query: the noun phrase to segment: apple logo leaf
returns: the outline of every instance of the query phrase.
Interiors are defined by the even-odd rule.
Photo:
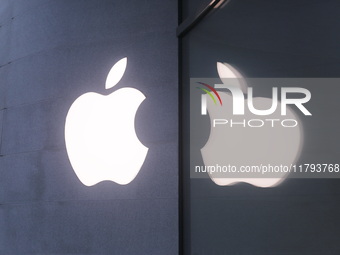
[[[127,66],[127,57],[125,57],[118,61],[110,70],[106,80],[105,88],[108,89],[112,88],[113,87],[120,81],[124,74]]]
[[[219,76],[223,83],[226,83],[228,78],[235,79],[234,82],[234,84],[238,86],[242,91],[245,94],[247,94],[247,87],[248,87],[244,80],[244,77],[240,74],[238,70],[237,70],[232,66],[227,63],[225,63],[217,62],[217,69]]]

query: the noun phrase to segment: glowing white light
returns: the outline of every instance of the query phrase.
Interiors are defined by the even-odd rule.
[[[234,84],[241,88],[241,89],[243,93],[247,93],[247,85],[244,80],[243,76],[239,73],[239,71],[234,68],[234,67],[227,63],[225,63],[217,62],[217,69],[219,76],[223,83],[228,82],[228,79],[236,79],[234,80],[233,81],[233,85]]]
[[[123,76],[127,66],[127,58],[125,57],[117,62],[110,70],[106,80],[105,88],[107,89],[111,88],[117,84],[121,79]]]
[[[275,166],[284,165],[289,166],[295,163],[300,154],[303,140],[303,135],[301,122],[292,109],[287,107],[287,115],[283,118],[297,120],[299,126],[295,128],[287,128],[280,126],[273,128],[271,124],[258,128],[253,128],[246,125],[235,124],[232,128],[226,126],[224,120],[223,125],[211,127],[210,135],[206,144],[201,150],[203,161],[206,166],[229,166],[227,165],[237,166],[237,170],[242,166],[251,166],[270,165]],[[231,118],[234,122],[243,123],[243,120],[256,119],[263,121],[266,119],[282,119],[279,109],[269,116],[261,116],[255,115],[248,111],[243,115],[233,115],[232,111],[233,105],[232,106],[233,99],[231,94],[226,92],[219,92],[224,106],[217,106],[211,100],[207,100],[207,107],[211,120],[221,118],[221,116],[230,122]],[[241,182],[248,183],[260,187],[274,187],[283,181],[288,176],[287,172],[275,173],[275,178],[261,178],[261,173],[252,175],[258,178],[228,178],[228,173],[220,174],[208,173],[213,182],[221,186],[232,185]],[[218,72],[222,81],[225,82],[222,78],[241,78],[240,74],[228,64],[217,63]],[[272,99],[266,98],[256,97],[252,100],[256,106],[261,109],[266,109],[272,105]]]
[[[72,166],[77,176],[84,185],[90,186],[105,180],[110,180],[122,185],[130,183],[134,179],[138,173],[145,160],[148,150],[139,140],[136,134],[134,125],[136,112],[139,106],[145,98],[141,92],[133,88],[122,88],[106,96],[91,92],[83,95],[76,99],[69,110],[66,118],[65,131],[65,137],[67,152]],[[111,77],[115,76],[111,69],[110,73]],[[118,80],[115,77],[114,82]]]

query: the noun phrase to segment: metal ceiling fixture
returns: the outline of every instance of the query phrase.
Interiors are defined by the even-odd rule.
[[[177,37],[181,37],[183,36],[196,26],[201,20],[213,10],[218,8],[230,1],[231,0],[212,0],[202,11],[198,12],[198,14],[191,16],[181,23],[177,29]]]

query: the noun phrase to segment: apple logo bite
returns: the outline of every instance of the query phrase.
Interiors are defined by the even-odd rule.
[[[256,115],[248,109],[245,110],[243,115],[233,115],[233,98],[231,93],[218,91],[223,105],[214,104],[211,99],[207,101],[207,109],[209,114],[211,125],[211,129],[209,139],[205,145],[201,150],[203,161],[205,166],[226,166],[230,165],[235,166],[239,170],[243,166],[257,166],[264,165],[279,166],[281,165],[288,166],[295,163],[300,154],[303,140],[303,134],[300,120],[294,111],[289,107],[286,108],[286,113],[285,118],[300,124],[295,127],[285,127],[278,124],[282,116],[278,110],[273,111],[270,115]],[[260,187],[274,187],[283,181],[289,173],[283,171],[277,172],[269,178],[264,178],[262,173],[252,173],[249,175],[235,174],[232,178],[228,177],[228,173],[217,173],[208,172],[211,179],[215,184],[222,186],[232,185],[241,182],[248,183]],[[226,78],[242,78],[241,74],[229,64],[217,62],[217,67],[219,75],[223,83],[229,82]],[[256,106],[256,108],[267,109],[271,106],[275,105],[272,98],[254,97],[248,94],[248,98],[244,100],[244,105],[249,105],[247,100],[252,100],[251,105]],[[243,79],[234,79],[234,85],[244,94],[246,93],[247,85]],[[222,124],[221,115],[225,119],[223,125],[218,125],[217,118]],[[274,121],[268,123],[268,119],[275,119],[275,127],[273,127]],[[232,126],[229,125],[231,121],[235,124]],[[216,89],[220,85],[215,85]],[[228,125],[224,124],[228,121]]]
[[[106,180],[115,182],[122,185],[128,184],[136,177],[142,166],[146,157],[148,150],[139,140],[135,131],[135,116],[139,106],[144,101],[145,97],[139,90],[132,88],[122,88],[108,95],[103,95],[91,92],[82,95],[75,100],[67,113],[65,127],[65,136],[66,148],[69,159],[74,171],[81,182],[87,186],[91,186]],[[116,63],[111,69],[107,77],[105,89],[109,89],[116,85],[122,78],[126,69],[127,63],[127,58],[123,58]]]

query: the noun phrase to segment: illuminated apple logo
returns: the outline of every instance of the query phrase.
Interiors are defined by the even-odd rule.
[[[212,100],[207,100],[207,108],[211,122],[211,130],[209,138],[205,145],[201,150],[203,161],[206,166],[237,166],[237,171],[243,166],[255,166],[252,171],[256,171],[256,167],[265,166],[289,166],[295,163],[300,154],[303,137],[301,123],[298,117],[291,108],[287,107],[285,118],[291,121],[296,120],[300,126],[292,127],[285,127],[281,125],[279,120],[283,118],[278,110],[269,115],[261,116],[253,114],[249,109],[245,109],[244,115],[233,115],[233,99],[231,93],[218,91],[223,105],[215,105]],[[260,187],[272,187],[277,185],[285,179],[288,173],[281,169],[276,168],[277,171],[272,178],[265,178],[259,173],[252,173],[250,177],[246,177],[228,178],[228,173],[221,173],[217,174],[209,172],[210,179],[218,185],[224,186],[242,182],[248,183]],[[228,82],[227,78],[242,78],[241,74],[229,64],[217,63],[217,67],[219,75],[223,83]],[[258,108],[267,109],[273,105],[273,99],[261,97],[254,97],[248,95],[248,99],[245,99],[245,105],[252,98],[252,104]],[[241,79],[237,79],[234,85],[238,87],[240,91],[246,94],[247,84]],[[222,115],[226,120],[220,120],[220,126],[213,122],[221,118]],[[234,125],[231,129],[230,122],[233,121]],[[248,123],[248,119],[253,121]],[[244,167],[243,171],[247,171]],[[227,119],[229,123],[226,124]]]
[[[66,149],[72,166],[77,176],[82,183],[87,186],[91,186],[105,180],[112,181],[122,185],[128,184],[135,178],[144,162],[147,154],[148,150],[139,140],[136,134],[134,125],[135,115],[139,106],[144,101],[145,97],[141,92],[133,88],[122,88],[106,96],[91,92],[82,95],[76,99],[70,108],[66,117],[65,132]],[[106,79],[106,89],[110,89],[120,81],[125,71],[127,64],[127,58],[123,58],[112,67]]]

